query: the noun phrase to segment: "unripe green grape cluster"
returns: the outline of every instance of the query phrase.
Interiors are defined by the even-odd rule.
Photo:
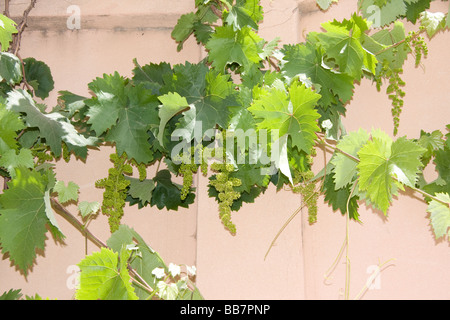
[[[302,197],[304,203],[308,210],[308,219],[309,223],[314,224],[317,220],[318,204],[319,193],[316,189],[316,181],[311,181],[315,175],[311,170],[307,170],[303,172],[295,169],[293,176],[293,183],[294,185],[292,189],[293,193],[299,193]],[[313,155],[307,155],[309,165],[311,165],[313,161]]]
[[[416,67],[420,65],[422,58],[422,57],[426,58],[428,54],[428,48],[424,37],[420,36],[419,37],[419,32],[423,31],[425,27],[421,26],[420,31],[415,32],[413,31],[409,32],[409,33],[405,40],[408,42],[411,48],[414,48],[415,58],[415,63]]]
[[[108,177],[100,180],[96,181],[96,187],[104,189],[102,207],[102,213],[107,215],[111,233],[117,231],[119,227],[121,219],[124,213],[125,201],[127,194],[127,189],[130,183],[124,176],[124,174],[131,175],[133,171],[132,166],[127,161],[127,156],[125,153],[121,156],[113,152],[110,156],[110,158],[113,163],[113,167],[108,170]]]
[[[394,126],[394,135],[398,134],[398,130],[400,122],[400,116],[404,103],[404,99],[405,93],[401,87],[404,87],[406,83],[401,79],[400,75],[403,71],[403,68],[398,68],[392,69],[387,60],[384,60],[381,69],[379,73],[375,79],[378,91],[381,87],[382,79],[385,78],[389,80],[389,84],[385,92],[388,94],[388,98],[392,101],[391,106],[391,113],[393,118]]]
[[[216,175],[216,179],[210,180],[210,184],[218,191],[219,213],[220,218],[225,227],[233,234],[237,233],[236,232],[236,227],[231,220],[231,208],[234,201],[240,198],[241,194],[233,188],[240,186],[243,182],[238,178],[230,177],[230,173],[235,170],[233,164],[221,163],[216,163],[211,164],[211,170],[218,172]]]
[[[400,121],[400,115],[402,111],[402,108],[404,104],[404,100],[405,92],[399,87],[405,86],[405,82],[401,79],[400,74],[404,71],[400,68],[392,70],[389,80],[389,85],[387,89],[388,98],[392,100],[392,107],[391,112],[393,117],[394,125],[394,135],[398,134],[398,130]]]
[[[194,148],[193,146],[187,156],[190,159],[190,163],[187,163],[185,158],[186,158],[184,154],[175,156],[173,160],[182,162],[181,163],[178,169],[178,174],[182,175],[183,179],[183,185],[181,191],[181,199],[185,200],[189,193],[193,182],[193,174],[197,172],[200,165],[200,167],[203,175],[207,176],[208,166],[207,161],[202,157],[201,165],[196,164],[195,159],[196,155],[203,155],[204,149],[202,144],[197,144]]]
[[[196,172],[198,168],[198,166],[199,165],[182,163],[178,169],[178,173],[182,175],[183,179],[183,185],[182,187],[180,196],[181,200],[185,200],[189,193],[193,182],[193,176],[194,172]]]

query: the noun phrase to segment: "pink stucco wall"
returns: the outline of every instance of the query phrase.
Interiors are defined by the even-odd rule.
[[[135,228],[166,261],[197,266],[197,284],[206,299],[342,299],[345,282],[345,258],[341,258],[331,274],[325,275],[338,254],[346,235],[346,219],[322,203],[316,224],[308,225],[304,211],[290,223],[264,261],[264,256],[273,238],[284,223],[301,203],[301,198],[286,191],[277,192],[272,187],[253,204],[247,204],[232,217],[238,229],[237,236],[230,236],[219,221],[216,202],[207,196],[207,179],[201,176],[196,178],[197,201],[191,208],[173,212],[160,212],[153,208],[144,209],[128,208],[123,222]],[[141,64],[164,61],[175,63],[187,61],[198,62],[205,54],[193,41],[189,41],[179,54],[169,32],[180,15],[193,9],[194,0],[178,0],[76,1],[40,0],[31,14],[29,27],[22,40],[21,57],[31,56],[47,62],[53,73],[56,89],[45,102],[51,106],[56,105],[57,90],[67,90],[87,96],[87,84],[97,76],[116,71],[124,75],[131,75],[132,61],[135,57]],[[420,195],[404,192],[396,198],[386,217],[381,213],[360,203],[361,224],[350,222],[348,251],[351,267],[350,298],[355,297],[379,264],[390,260],[363,299],[450,299],[450,249],[447,241],[434,241],[426,209]],[[414,68],[412,58],[405,69],[406,95],[399,134],[414,138],[419,136],[421,130],[444,129],[450,118],[450,98],[448,53],[450,44],[450,32],[444,32],[429,44],[430,53],[422,68]],[[38,294],[52,298],[69,299],[74,295],[72,267],[85,255],[85,239],[65,221],[58,217],[58,221],[67,238],[64,246],[55,244],[51,238],[47,240],[45,253],[41,253],[27,279],[11,267],[7,256],[0,259],[0,292],[14,288],[22,288],[25,294]],[[283,43],[299,43],[307,32],[320,29],[320,23],[335,18],[345,18],[356,9],[356,0],[341,0],[326,13],[318,11],[312,0],[263,0],[266,16],[259,33],[268,41],[280,35]],[[355,96],[349,105],[345,123],[347,130],[380,128],[392,133],[390,103],[383,91],[379,93],[369,81],[363,81],[355,88]],[[79,183],[82,200],[99,201],[103,192],[94,187],[94,181],[107,175],[109,149],[105,148],[100,152],[91,152],[87,162],[57,163],[58,179]],[[72,4],[81,7],[81,30],[69,30],[66,25],[67,7]],[[104,216],[99,216],[88,228],[100,238],[107,240],[109,232]],[[447,12],[448,3],[435,2],[431,10]],[[323,152],[318,152],[316,169],[321,170]],[[23,4],[11,7],[12,12],[21,12]],[[97,250],[92,244],[88,244],[88,251]]]

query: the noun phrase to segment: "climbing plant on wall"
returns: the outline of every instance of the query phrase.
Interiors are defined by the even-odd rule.
[[[67,91],[59,92],[58,106],[50,110],[36,99],[45,99],[53,88],[52,74],[46,64],[33,58],[20,59],[17,45],[12,51],[9,44],[21,29],[6,16],[1,15],[0,42],[2,51],[0,55],[0,173],[6,181],[0,200],[0,247],[26,276],[32,266],[38,249],[44,250],[47,230],[57,239],[64,239],[64,233],[56,223],[55,212],[67,219],[101,249],[80,262],[80,286],[76,294],[77,299],[169,299],[202,298],[191,279],[192,269],[188,268],[184,277],[177,266],[166,265],[161,258],[132,228],[121,223],[128,204],[146,208],[174,210],[194,204],[193,174],[203,174],[209,178],[208,194],[217,201],[219,217],[228,233],[240,232],[231,217],[246,203],[253,202],[272,185],[279,190],[286,187],[299,194],[307,206],[311,223],[317,222],[317,203],[320,193],[331,207],[352,219],[359,220],[358,207],[363,204],[378,208],[386,215],[397,191],[409,188],[421,194],[427,203],[435,238],[448,237],[450,224],[449,133],[438,130],[431,132],[420,131],[420,138],[397,137],[405,93],[402,77],[405,61],[412,56],[418,66],[428,54],[425,37],[439,39],[439,34],[450,26],[449,14],[428,12],[431,0],[378,1],[359,0],[357,11],[340,21],[335,20],[323,23],[321,32],[310,32],[303,43],[280,45],[279,39],[263,39],[257,31],[265,13],[258,0],[195,0],[195,11],[181,16],[171,34],[181,51],[187,38],[192,37],[207,50],[207,58],[197,63],[171,64],[134,61],[133,76],[125,77],[116,72],[99,76],[87,85],[93,96],[86,97]],[[394,131],[392,135],[378,129],[347,132],[342,121],[357,83],[371,81],[390,98]],[[108,176],[96,182],[96,186],[104,190],[103,199],[90,204],[78,198],[78,185],[58,179],[53,166],[54,161],[84,159],[106,143],[115,147]],[[90,233],[86,226],[98,211],[108,217],[111,236],[105,243]],[[332,151],[332,157],[320,172],[312,172],[312,165],[318,148]],[[438,176],[433,182],[426,181],[422,170],[428,165],[434,165]],[[316,1],[323,11],[336,4],[336,0]],[[69,202],[78,204],[78,218],[64,207]],[[403,18],[417,27],[406,33]],[[157,167],[154,176],[147,176],[148,167]],[[4,297],[18,297],[19,291],[9,291]],[[175,176],[183,177],[182,185],[175,182]]]

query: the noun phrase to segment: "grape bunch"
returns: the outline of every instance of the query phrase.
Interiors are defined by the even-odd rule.
[[[114,153],[109,156],[114,166],[108,170],[108,177],[97,181],[95,184],[97,188],[105,189],[103,194],[102,213],[107,215],[111,233],[117,231],[119,227],[121,219],[124,213],[125,201],[127,194],[127,189],[130,183],[131,182],[124,177],[124,174],[131,175],[133,172],[132,166],[127,162],[127,156],[124,152],[121,157],[116,153]]]
[[[422,31],[424,31],[424,27],[422,26],[419,31],[414,32],[414,31],[409,32],[408,36],[404,39],[409,45],[410,47],[414,49],[415,59],[415,63],[416,67],[420,65],[422,58],[422,57],[426,58],[428,54],[428,48],[424,37],[423,37],[418,34]]]
[[[308,210],[308,220],[311,224],[316,222],[317,220],[318,203],[319,193],[316,189],[316,181],[311,181],[314,177],[314,173],[309,169],[304,171],[294,170],[293,175],[293,185],[292,191],[301,195],[304,203]],[[313,160],[313,155],[307,155],[309,165],[311,165]]]
[[[214,187],[218,191],[219,213],[220,218],[225,227],[233,234],[237,233],[236,232],[236,227],[231,220],[231,209],[233,202],[241,197],[241,194],[233,188],[238,187],[243,183],[240,179],[235,177],[230,177],[230,173],[234,171],[234,165],[227,163],[220,163],[216,162],[211,165],[211,170],[217,172],[215,179],[210,179],[210,185]]]

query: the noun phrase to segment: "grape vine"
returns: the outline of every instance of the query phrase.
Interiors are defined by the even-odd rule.
[[[229,177],[231,172],[235,171],[233,164],[221,163],[216,162],[211,164],[211,170],[217,172],[215,179],[210,179],[210,185],[216,189],[218,193],[219,211],[219,216],[221,220],[225,227],[229,230],[231,234],[236,234],[236,228],[235,224],[231,220],[231,215],[233,202],[241,197],[241,194],[233,188],[241,186],[242,182],[239,178],[233,177]]]
[[[201,297],[188,279],[180,279],[177,267],[166,265],[135,231],[121,224],[126,204],[170,210],[189,207],[195,200],[193,177],[200,170],[208,179],[209,195],[217,200],[220,221],[233,236],[239,228],[232,222],[231,213],[254,201],[270,186],[279,190],[288,189],[301,196],[310,223],[318,222],[318,200],[322,193],[334,211],[340,210],[349,219],[359,220],[358,204],[365,202],[386,214],[400,189],[409,188],[423,195],[435,237],[448,237],[450,227],[449,132],[421,133],[421,139],[393,138],[381,130],[346,132],[342,121],[357,84],[366,79],[374,81],[378,91],[385,82],[394,124],[394,136],[398,135],[405,94],[404,66],[409,54],[413,55],[416,68],[429,55],[424,33],[430,38],[450,26],[448,13],[431,13],[420,9],[430,3],[400,0],[398,8],[393,1],[358,0],[358,11],[339,21],[335,19],[322,24],[322,32],[308,32],[304,42],[280,46],[279,39],[267,41],[258,34],[259,25],[263,19],[263,8],[258,0],[196,0],[194,12],[183,14],[171,33],[180,50],[191,35],[207,51],[205,59],[197,63],[170,64],[165,62],[140,65],[135,59],[131,77],[125,77],[116,72],[99,76],[87,85],[91,96],[83,97],[67,91],[61,91],[57,106],[51,110],[36,102],[35,98],[45,99],[53,88],[53,78],[45,63],[31,59],[20,59],[17,54],[29,7],[20,26],[4,15],[0,16],[0,150],[0,173],[5,179],[5,191],[0,196],[0,243],[3,251],[25,274],[31,267],[37,250],[44,250],[45,233],[50,230],[56,239],[63,236],[53,217],[54,209],[102,249],[80,262],[83,282],[77,294],[79,298],[107,298],[108,295],[130,299]],[[104,145],[114,146],[115,150],[110,157],[112,164],[107,177],[96,182],[96,187],[104,189],[101,210],[108,218],[111,236],[106,244],[96,238],[54,196],[78,202],[78,188],[57,181],[52,162],[62,159],[70,163],[72,155],[85,160],[89,150]],[[316,147],[322,147],[333,154],[321,173],[312,172]],[[83,219],[98,211],[99,203],[84,203],[78,207]],[[425,164],[434,165],[439,178],[431,182],[426,181],[422,172]],[[371,4],[380,8],[381,19],[374,24],[369,15]],[[407,34],[401,17],[419,27]],[[98,280],[96,290],[89,290],[91,276]],[[319,7],[326,8],[338,1],[319,1]],[[156,165],[154,176],[150,177],[146,169]],[[113,279],[118,288],[109,287],[107,279]],[[175,182],[172,176],[182,176],[182,185]],[[98,267],[107,267],[105,272],[96,273]],[[210,154],[199,161],[197,154]],[[133,168],[137,168],[138,178],[133,177]]]
[[[108,170],[108,177],[97,181],[95,184],[97,188],[105,189],[103,196],[103,200],[101,208],[103,214],[107,215],[111,233],[112,233],[118,230],[122,216],[123,216],[127,193],[127,188],[130,184],[129,180],[125,179],[124,175],[131,175],[133,172],[132,166],[127,162],[127,157],[125,153],[120,156],[116,153],[111,153],[110,158],[113,163],[113,167]]]

